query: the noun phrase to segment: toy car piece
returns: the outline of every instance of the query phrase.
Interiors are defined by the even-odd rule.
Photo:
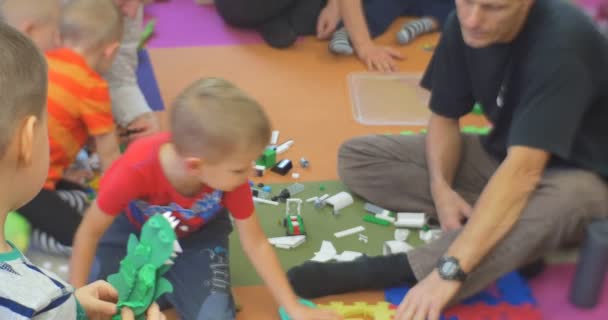
[[[286,229],[287,236],[302,235],[306,235],[306,231],[303,219],[301,215],[301,209],[302,199],[287,199],[286,206],[286,215],[283,221],[283,224]],[[295,213],[291,210],[295,203]]]

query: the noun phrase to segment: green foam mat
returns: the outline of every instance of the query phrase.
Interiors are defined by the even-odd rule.
[[[363,208],[365,201],[353,195],[354,204],[342,210],[339,215],[334,216],[330,205],[317,211],[312,203],[303,202],[302,207],[302,215],[307,232],[307,241],[295,248],[289,250],[274,248],[285,271],[312,258],[320,248],[323,240],[331,241],[339,254],[344,251],[357,251],[372,256],[382,254],[382,246],[385,241],[393,240],[395,226],[381,226],[369,223],[363,221],[363,216],[367,213]],[[238,234],[235,229],[230,238],[230,245],[231,273],[233,286],[240,286],[259,285],[263,283],[243,251],[240,244]],[[285,236],[285,230],[280,222],[285,215],[285,204],[282,203],[278,206],[263,204],[256,204],[256,212],[262,227],[268,238]],[[332,195],[342,191],[347,191],[342,183],[337,181],[315,182],[302,183],[307,189],[293,197],[304,200],[316,196],[320,196],[326,193]],[[368,243],[360,242],[357,234],[337,239],[333,233],[361,225],[366,229],[361,233],[369,237]],[[408,241],[413,247],[422,243],[418,236],[417,230],[411,230]],[[272,195],[276,194],[291,184],[269,184],[272,188]],[[325,191],[320,191],[321,184],[325,187]]]

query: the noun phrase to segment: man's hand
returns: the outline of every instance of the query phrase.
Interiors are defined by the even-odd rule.
[[[394,60],[403,60],[404,58],[400,52],[393,48],[380,46],[370,42],[369,44],[358,47],[356,50],[358,56],[366,65],[369,71],[392,72],[397,70],[396,61]]]
[[[139,6],[142,5],[142,0],[114,0],[115,4],[120,8],[124,15],[130,18],[134,18],[136,16]]]
[[[159,306],[155,303],[150,306],[146,312],[146,320],[166,320],[166,318],[164,314],[160,311]],[[135,318],[133,313],[130,309],[126,308],[122,308],[121,312],[122,320],[134,320]]]
[[[328,39],[335,31],[338,24],[340,20],[340,15],[339,8],[336,1],[328,1],[327,5],[323,9],[320,14],[317,21],[317,37],[320,39]]]
[[[119,134],[121,138],[121,143],[129,143],[139,138],[153,134],[159,131],[160,127],[157,115],[153,112],[149,112],[144,114],[143,114],[130,123],[127,128],[122,129]]]
[[[97,281],[76,290],[74,294],[76,298],[82,306],[91,320],[104,319],[110,319],[117,311],[116,302],[118,298],[118,292],[108,283],[104,281]]]
[[[439,320],[441,312],[455,295],[461,287],[462,283],[457,281],[450,281],[441,279],[441,278],[436,270],[431,273],[408,292],[404,299],[398,308],[394,320]]]
[[[464,220],[469,218],[473,210],[471,206],[456,192],[450,188],[446,188],[439,192],[433,192],[433,198],[441,226],[444,231],[454,230],[462,227]]]
[[[315,309],[301,305],[297,305],[290,313],[291,319],[298,320],[342,320],[342,317],[338,315],[332,311],[327,310]]]

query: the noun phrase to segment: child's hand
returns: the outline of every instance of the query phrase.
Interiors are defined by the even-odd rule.
[[[120,134],[121,139],[121,143],[128,144],[137,139],[145,136],[153,134],[159,131],[160,127],[158,119],[154,112],[148,112],[138,117],[129,124],[127,128],[122,130]]]
[[[343,318],[339,315],[332,311],[319,309],[315,309],[301,305],[298,305],[294,310],[290,312],[291,319],[296,320],[342,320]]]
[[[149,307],[146,313],[146,320],[166,320],[166,318],[162,312],[160,311],[159,306],[155,303]],[[130,309],[126,308],[122,308],[121,313],[122,320],[134,320],[135,318],[133,313]]]
[[[318,18],[317,25],[317,37],[320,39],[328,39],[334,32],[340,20],[340,15],[339,8],[336,2],[329,1],[325,8],[321,12]]]
[[[97,281],[76,290],[74,294],[76,298],[82,306],[91,320],[98,319],[110,319],[117,311],[116,303],[118,296],[118,292],[108,283],[104,281]]]

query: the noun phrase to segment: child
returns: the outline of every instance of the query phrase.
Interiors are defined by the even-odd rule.
[[[71,263],[72,272],[71,281],[77,287],[85,284],[96,253],[100,271],[96,278],[104,278],[118,269],[120,258],[124,256],[127,237],[132,233],[137,234],[144,221],[152,215],[169,211],[181,222],[176,228],[183,250],[166,276],[174,286],[174,292],[164,296],[177,311],[181,319],[234,319],[234,307],[230,289],[228,253],[228,237],[232,229],[228,211],[232,215],[245,251],[279,303],[284,306],[294,319],[338,319],[334,314],[306,308],[298,303],[264,234],[255,215],[248,179],[252,163],[262,151],[270,137],[270,125],[266,116],[258,104],[227,81],[212,78],[197,81],[186,89],[178,98],[171,111],[171,133],[161,133],[136,140],[103,177],[97,200],[90,206],[76,235]]]
[[[0,23],[0,105],[1,112],[0,143],[0,220],[4,223],[8,212],[28,201],[38,192],[44,181],[49,163],[49,144],[45,104],[47,89],[47,72],[44,59],[33,43],[20,33],[4,23]],[[117,299],[117,292],[107,283],[100,281],[75,291],[52,274],[33,265],[11,244],[5,241],[3,225],[0,229],[0,300],[0,319],[86,319],[86,316],[108,319],[116,312],[116,305],[110,301]],[[148,311],[148,319],[163,319],[156,305]],[[132,313],[125,309],[122,319],[133,319]]]
[[[125,138],[124,141],[128,143],[137,138],[157,132],[159,128],[158,118],[149,105],[138,85],[136,71],[138,63],[138,48],[141,35],[141,28],[143,21],[143,8],[141,0],[114,0],[121,10],[124,16],[124,34],[118,54],[110,70],[105,76],[109,83],[114,117],[121,130],[121,136]]]
[[[60,0],[47,0],[43,1],[35,0],[4,0],[0,2],[0,15],[3,21],[26,35],[37,45],[40,50],[45,51],[56,48],[60,45],[59,25],[61,6]]]
[[[119,149],[112,116],[107,82],[99,75],[109,69],[119,46],[122,34],[122,15],[111,0],[72,0],[65,7],[62,15],[60,29],[65,47],[46,52],[49,65],[49,91],[48,100],[50,151],[51,153],[49,173],[43,189],[33,200],[18,210],[40,233],[34,234],[32,244],[46,251],[65,253],[69,254],[75,232],[81,220],[81,215],[88,203],[88,197],[81,186],[62,179],[65,171],[74,161],[78,153],[92,136],[101,161],[102,169],[108,167],[112,161],[119,157]]]
[[[423,34],[439,30],[450,12],[455,9],[455,0],[363,0],[349,1],[339,0],[341,15],[347,28],[342,28],[335,32],[329,44],[330,51],[336,54],[351,55],[356,52],[361,59],[365,62],[369,69],[384,71],[390,71],[394,70],[393,58],[402,58],[398,52],[389,48],[384,48],[374,45],[372,39],[380,35],[400,16],[417,16],[422,18],[404,24],[396,36],[398,43],[403,45],[408,43]]]

